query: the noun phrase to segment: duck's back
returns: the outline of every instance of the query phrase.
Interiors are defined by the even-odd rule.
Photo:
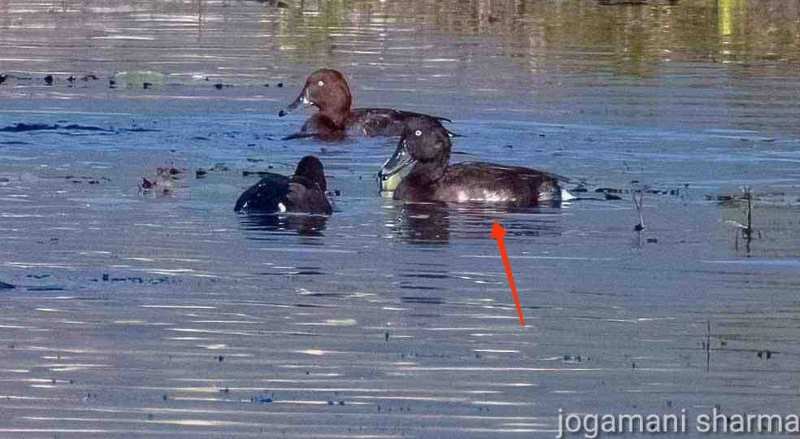
[[[451,121],[445,118],[418,113],[384,108],[358,108],[352,110],[349,118],[347,122],[347,127],[348,131],[353,132],[370,137],[377,136],[400,136],[403,132],[406,122],[409,118],[418,117],[430,118],[437,121]]]
[[[479,162],[465,162],[449,166],[444,175],[436,184],[434,194],[435,200],[450,202],[483,202],[504,203],[520,206],[534,205],[545,202],[559,202],[561,194],[557,176],[529,168],[509,166]]]
[[[285,204],[282,210],[281,205],[286,201],[290,190],[290,178],[282,175],[267,173],[259,182],[252,186],[240,195],[235,205],[234,211],[249,211],[269,213],[283,211],[287,210]]]

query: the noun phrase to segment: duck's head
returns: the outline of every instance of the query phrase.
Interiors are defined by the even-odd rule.
[[[294,176],[302,177],[313,183],[316,183],[323,192],[327,190],[326,180],[324,174],[324,169],[322,163],[317,157],[309,155],[302,158],[298,164]]]
[[[410,176],[422,183],[435,181],[442,177],[449,161],[452,146],[449,133],[436,119],[425,116],[409,118],[406,122],[404,130],[395,152],[386,162],[379,173],[379,179],[382,191],[394,191],[403,179]]]
[[[297,98],[283,110],[278,113],[281,118],[302,104],[316,106],[321,112],[335,119],[339,116],[346,117],[351,110],[352,99],[349,87],[343,74],[338,71],[330,69],[321,69],[314,72],[308,77],[302,90]]]

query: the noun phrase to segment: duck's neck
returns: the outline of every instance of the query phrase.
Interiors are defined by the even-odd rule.
[[[417,186],[432,185],[444,176],[447,166],[447,160],[440,161],[421,163],[416,163],[413,169],[405,179]]]
[[[334,124],[336,128],[342,129],[345,128],[346,122],[349,116],[350,112],[349,106],[347,107],[342,107],[334,109],[327,108],[324,110],[320,110],[320,114],[325,117],[329,119]]]
[[[348,90],[342,90],[341,99],[339,99],[335,102],[328,103],[323,107],[319,107],[319,113],[328,118],[340,129],[344,129],[351,112],[352,98]]]
[[[395,198],[399,199],[424,202],[425,201],[433,201],[436,190],[436,183],[443,177],[446,170],[446,161],[444,165],[431,163],[417,163],[405,178],[401,182],[395,192]]]

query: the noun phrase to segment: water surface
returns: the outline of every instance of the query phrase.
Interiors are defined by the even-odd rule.
[[[800,245],[800,91],[800,9],[796,2],[730,0],[616,5],[591,2],[385,2],[373,1],[287,2],[286,7],[247,1],[0,1],[0,72],[9,75],[0,88],[0,281],[18,286],[4,291],[0,323],[0,431],[4,437],[107,437],[199,435],[217,437],[553,437],[559,407],[569,412],[634,413],[709,412],[715,405],[727,412],[790,413],[797,408]],[[339,69],[349,76],[357,104],[411,109],[453,118],[458,160],[491,160],[546,169],[571,178],[585,197],[604,198],[596,189],[611,188],[620,200],[583,200],[564,207],[511,211],[470,206],[448,208],[404,206],[378,195],[374,175],[395,145],[393,139],[354,139],[335,144],[279,140],[302,125],[306,112],[278,120],[276,112],[295,97],[307,73],[323,65]],[[238,194],[258,179],[242,171],[289,172],[305,153],[322,157],[338,211],[330,219],[238,217],[231,209]],[[520,328],[489,227],[496,218],[508,228],[507,242],[528,325]],[[185,171],[166,193],[140,193],[140,180],[170,166]],[[753,189],[753,239],[748,242],[734,224],[746,222],[742,186]],[[645,188],[642,234],[629,196],[635,188]],[[197,168],[211,169],[204,179],[194,178]]]

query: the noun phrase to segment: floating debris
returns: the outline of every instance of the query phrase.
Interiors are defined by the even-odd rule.
[[[141,88],[148,89],[164,85],[166,81],[166,75],[160,72],[148,71],[132,71],[130,72],[119,72],[113,75],[111,79],[114,85],[119,84],[124,87],[129,88]]]
[[[101,279],[94,278],[89,281],[96,282],[102,281],[105,282],[119,283],[123,282],[143,285],[146,284],[155,285],[167,283],[173,283],[176,281],[168,277],[145,278],[136,276],[122,277],[112,277],[107,273],[103,273]]]
[[[10,284],[0,281],[0,290],[5,289],[12,289],[16,288],[14,285]]]
[[[142,181],[141,186],[142,189],[147,190],[154,188],[157,184],[155,181],[151,181],[144,177],[142,177]]]
[[[82,184],[85,180],[88,184],[95,185],[100,184],[102,180],[102,182],[111,182],[111,179],[107,177],[103,177],[79,176],[68,175],[63,177],[64,179],[69,181],[75,184]]]
[[[274,402],[274,395],[269,395],[263,394],[265,395],[259,395],[251,397],[250,400],[253,403],[266,404]]]
[[[175,184],[185,172],[185,170],[179,169],[171,166],[169,167],[160,167],[156,169],[156,178],[150,178],[142,177],[142,180],[139,186],[140,193],[146,193],[155,192],[165,196],[174,190]]]
[[[688,196],[689,184],[685,184],[681,187],[668,189],[653,189],[649,187],[634,189],[625,189],[605,187],[596,188],[594,192],[604,194],[607,200],[612,199],[621,199],[621,195],[627,194],[635,192],[640,192],[655,195],[662,195],[684,197]],[[575,189],[570,189],[571,192],[576,191]],[[577,190],[577,192],[586,191],[585,190]],[[635,181],[632,183],[639,183]]]
[[[715,195],[708,194],[704,196],[707,201],[728,202],[735,200],[735,197],[732,195],[722,194],[724,195]]]
[[[634,226],[634,231],[641,231],[645,229],[642,211],[644,190],[639,187],[639,182],[635,180],[631,183],[635,188],[631,191],[633,204],[636,211],[639,217],[639,223]]]
[[[743,235],[749,242],[752,238],[753,229],[752,226],[752,195],[750,186],[744,186],[742,190],[744,194],[744,198],[747,202],[746,207],[746,226],[742,230]]]
[[[222,163],[217,163],[211,167],[205,168],[197,168],[195,171],[195,177],[198,179],[205,178],[209,173],[214,172],[226,172],[230,170],[229,167]]]

